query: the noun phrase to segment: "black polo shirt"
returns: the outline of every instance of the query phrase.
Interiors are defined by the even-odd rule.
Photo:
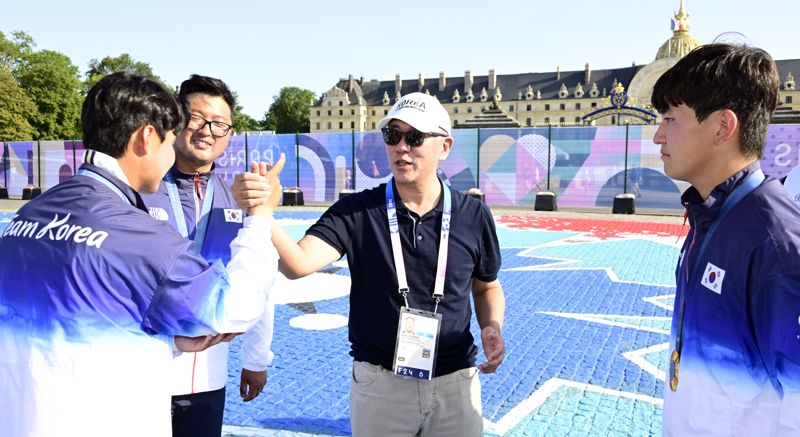
[[[323,240],[347,257],[352,281],[350,300],[349,335],[352,356],[358,361],[365,361],[391,369],[402,297],[399,292],[388,227],[384,183],[375,188],[346,196],[330,207],[306,233]],[[480,201],[452,189],[452,211],[444,297],[437,311],[443,315],[438,348],[435,376],[442,376],[474,365],[477,350],[469,328],[472,311],[470,300],[473,278],[488,282],[496,279],[501,263],[499,247],[494,222],[488,207]],[[435,280],[444,195],[436,208],[421,217],[409,210],[401,199],[396,197],[398,221],[409,289],[408,302],[412,308],[433,311],[435,301],[432,296]]]

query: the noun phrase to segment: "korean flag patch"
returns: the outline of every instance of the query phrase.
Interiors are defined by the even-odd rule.
[[[721,294],[725,271],[722,269],[709,262],[706,267],[703,276],[701,280],[701,284],[710,290],[718,294]]]
[[[224,209],[224,214],[226,222],[243,223],[243,212],[239,209]]]

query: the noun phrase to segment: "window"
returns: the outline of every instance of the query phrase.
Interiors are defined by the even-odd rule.
[[[328,116],[331,116],[332,115],[332,111],[330,110],[327,111]]]
[[[384,115],[388,115],[388,110],[384,110]]]
[[[339,106],[343,106],[343,101],[339,101]]]
[[[526,124],[527,126],[531,126],[532,120],[531,118],[527,118],[526,120]]]
[[[355,122],[353,121],[351,121],[350,125],[351,129],[354,129],[355,127]]]
[[[544,122],[544,123],[549,125],[550,123],[550,119],[549,117],[545,117]]]
[[[545,104],[544,110],[547,111],[551,110],[550,109],[550,104]]]
[[[528,104],[530,105],[527,105],[527,111],[531,111],[532,109],[532,105]]]
[[[472,107],[467,107],[467,111],[468,113],[472,113]]]
[[[354,109],[351,109],[351,115],[355,115],[355,113]]]
[[[559,124],[563,125],[565,123],[565,119],[564,117],[560,117],[559,120]]]
[[[318,116],[322,115],[319,113],[322,111],[317,110],[316,113],[317,117]]]
[[[786,102],[784,103],[789,104],[793,103],[793,101],[792,96],[786,96]]]
[[[327,122],[327,129],[330,130],[331,130],[332,126],[331,128],[331,122]]]
[[[333,104],[329,101],[327,103],[328,108],[329,107]]]
[[[459,112],[458,109],[458,107],[454,107],[453,109],[453,113],[456,114]]]
[[[339,115],[342,116],[343,116],[343,110],[339,110]]]
[[[318,121],[316,124],[316,130],[320,130],[320,124]]]
[[[376,115],[376,111],[374,109],[371,111],[371,115],[374,116]]]
[[[591,108],[596,108],[597,106],[597,102],[592,102],[591,104]]]
[[[575,109],[578,110],[582,109],[581,108],[581,103],[576,103],[575,105]]]
[[[339,124],[339,129],[343,129],[343,122],[340,121]]]
[[[481,106],[481,108],[480,108],[483,113],[485,110],[485,106]]]
[[[560,110],[565,110],[565,105],[566,104],[562,103],[560,105]]]
[[[613,116],[611,118],[611,123],[612,125],[616,124],[616,118],[617,117]]]
[[[575,123],[577,124],[581,124],[581,117],[575,117]]]
[[[513,105],[509,105],[509,112],[513,112],[514,111],[514,107]]]
[[[372,122],[372,129],[375,130],[376,128],[376,123],[374,122]]]

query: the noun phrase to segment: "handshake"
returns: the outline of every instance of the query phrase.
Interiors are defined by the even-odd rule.
[[[262,162],[251,162],[251,172],[242,173],[236,176],[232,189],[233,197],[240,209],[252,216],[262,215],[270,217],[279,204],[282,194],[282,187],[278,177],[285,164],[285,156],[282,152],[277,162],[273,165]]]

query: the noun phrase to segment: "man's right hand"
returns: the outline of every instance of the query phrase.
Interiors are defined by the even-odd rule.
[[[237,175],[232,188],[233,196],[240,209],[247,210],[250,215],[269,215],[278,207],[282,194],[282,188],[278,177],[285,164],[285,156],[282,152],[278,161],[271,167],[265,163],[251,163],[251,171]]]

